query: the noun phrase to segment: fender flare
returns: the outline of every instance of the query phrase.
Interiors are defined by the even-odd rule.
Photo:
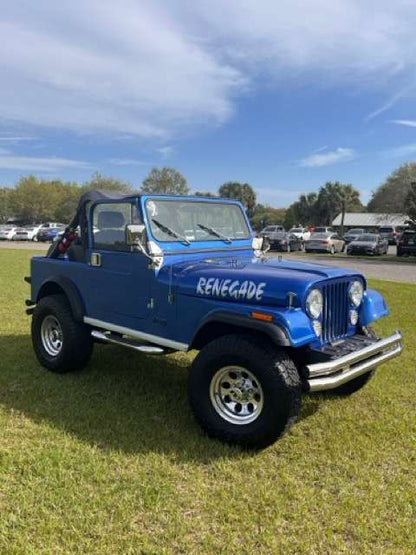
[[[74,319],[79,322],[83,322],[83,318],[85,314],[85,308],[79,291],[73,282],[69,278],[57,275],[59,276],[52,276],[43,282],[40,287],[37,295],[36,302],[49,293],[47,291],[49,286],[53,288],[57,286],[63,291],[67,298],[71,308]],[[45,291],[45,295],[41,293]]]
[[[238,314],[231,312],[219,310],[211,313],[202,320],[198,326],[192,338],[191,345],[192,346],[200,331],[208,324],[216,322],[219,322],[250,330],[259,331],[265,334],[277,345],[286,347],[290,347],[291,343],[286,329],[281,326],[271,323],[255,319],[243,314]]]

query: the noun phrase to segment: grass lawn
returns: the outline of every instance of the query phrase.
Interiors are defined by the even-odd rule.
[[[382,367],[367,387],[349,399],[334,399],[305,396],[300,420],[284,438],[262,453],[247,453],[206,438],[195,423],[187,403],[187,369],[193,355],[171,355],[160,358],[143,356],[115,347],[96,345],[92,362],[84,372],[59,376],[40,368],[33,355],[29,331],[30,319],[24,314],[24,299],[28,297],[28,286],[22,279],[28,272],[30,251],[2,250],[0,259],[0,554],[135,553],[329,553],[414,553],[416,542],[415,509],[416,285],[371,280],[371,284],[385,295],[393,313],[376,327],[384,335],[400,327],[405,335],[406,346],[402,357]]]

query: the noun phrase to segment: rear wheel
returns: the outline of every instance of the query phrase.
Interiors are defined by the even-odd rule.
[[[73,319],[71,308],[65,296],[58,294],[45,297],[40,300],[35,309],[32,320],[32,342],[35,353],[40,363],[47,369],[57,373],[63,373],[83,368],[90,360],[93,345],[90,330],[86,325]]]
[[[206,346],[195,359],[189,377],[189,393],[190,403],[196,418],[203,429],[211,436],[223,441],[245,447],[258,449],[268,446],[289,429],[299,415],[301,400],[301,387],[299,375],[293,362],[283,351],[279,351],[268,341],[255,339],[248,335],[227,335],[213,341]]]
[[[373,376],[376,370],[376,368],[344,384],[337,388],[328,391],[328,393],[337,396],[347,396],[352,394],[356,392],[366,385]],[[373,328],[367,326],[361,329],[361,334],[362,334],[368,337],[376,339],[377,336]]]

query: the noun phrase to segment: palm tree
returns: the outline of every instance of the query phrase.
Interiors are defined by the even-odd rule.
[[[341,213],[341,226],[340,233],[343,234],[345,215],[346,211],[350,209],[354,209],[362,210],[362,205],[360,199],[360,193],[351,184],[342,184],[337,181],[335,182],[328,182],[320,189],[317,203],[319,212],[321,216],[321,224],[330,225],[337,214]]]
[[[355,189],[352,185],[348,184],[344,185],[341,185],[339,192],[339,199],[341,207],[341,218],[340,233],[342,237],[344,233],[344,228],[345,214],[347,210],[351,207],[358,206],[361,204],[359,191]]]

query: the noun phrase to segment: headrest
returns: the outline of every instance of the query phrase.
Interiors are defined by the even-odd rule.
[[[111,228],[120,228],[124,227],[125,223],[125,218],[123,213],[114,211],[103,211],[98,214],[97,226],[99,230]]]

